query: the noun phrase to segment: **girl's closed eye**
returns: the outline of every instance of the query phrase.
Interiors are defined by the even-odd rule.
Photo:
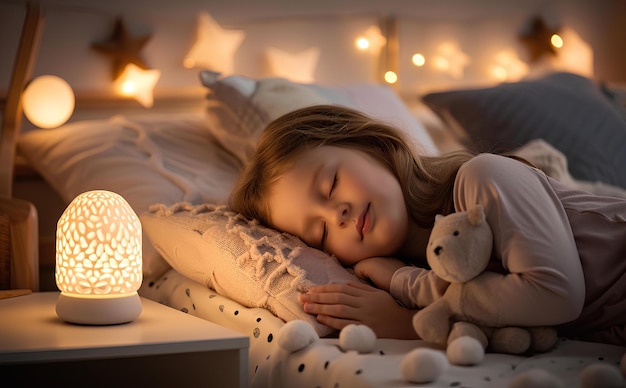
[[[328,199],[330,199],[335,188],[337,183],[337,175],[336,171],[333,175],[332,183],[331,184],[328,195]]]
[[[322,236],[320,244],[321,249],[324,250],[325,248],[325,244],[327,236],[327,223],[325,222],[324,221],[323,226]],[[337,175],[336,171],[333,175],[333,176],[329,191],[327,198],[330,199],[336,186],[337,182]]]

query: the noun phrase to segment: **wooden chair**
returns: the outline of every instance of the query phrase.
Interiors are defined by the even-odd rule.
[[[2,116],[2,124],[0,132],[0,289],[24,289],[39,291],[38,227],[37,209],[28,201],[12,198],[13,173],[17,138],[21,129],[22,113],[21,99],[23,90],[30,78],[43,27],[43,16],[40,6],[35,3],[28,3],[25,19],[17,51],[11,80]]]
[[[38,231],[38,220],[36,208],[28,201],[12,198],[0,198],[0,289],[6,290],[13,289],[27,289],[33,291],[39,291]]]

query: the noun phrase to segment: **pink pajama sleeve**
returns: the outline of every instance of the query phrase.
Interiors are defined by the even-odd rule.
[[[501,261],[506,273],[485,272],[467,283],[451,285],[448,289],[446,297],[456,313],[465,319],[492,326],[519,325],[529,326],[561,324],[576,319],[582,310],[585,298],[585,286],[582,268],[577,249],[567,216],[560,201],[542,172],[510,158],[488,154],[482,154],[468,162],[460,169],[455,182],[454,199],[456,211],[464,211],[476,204],[481,204],[485,209],[487,220],[494,233],[494,258]]]

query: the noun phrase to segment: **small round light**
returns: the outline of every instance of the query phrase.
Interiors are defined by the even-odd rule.
[[[387,83],[392,84],[396,83],[398,79],[398,77],[396,73],[392,71],[388,71],[384,74],[384,78]]]
[[[45,75],[35,79],[28,84],[23,93],[23,107],[24,113],[30,122],[40,128],[55,128],[65,123],[71,116],[73,112],[75,103],[75,96],[70,86],[66,81],[59,77],[51,75]]]
[[[557,34],[553,34],[551,37],[551,44],[556,48],[562,48],[563,46],[563,40],[561,36]]]
[[[423,54],[417,53],[412,56],[412,62],[415,66],[420,67],[424,65],[426,61],[426,60]]]
[[[356,47],[361,50],[365,50],[369,48],[370,44],[369,40],[363,37],[357,39],[355,43]]]

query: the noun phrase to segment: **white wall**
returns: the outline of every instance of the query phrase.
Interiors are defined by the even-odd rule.
[[[408,64],[413,47],[430,47],[447,34],[457,39],[472,59],[461,82],[469,84],[485,81],[485,65],[481,62],[492,51],[508,46],[520,50],[516,38],[521,28],[532,15],[541,14],[551,23],[571,26],[595,47],[595,69],[598,78],[626,82],[624,50],[626,35],[623,25],[625,2],[618,0],[392,0],[385,1],[365,0],[263,0],[140,0],[48,0],[42,2],[47,14],[43,38],[34,71],[35,75],[54,74],[61,76],[71,84],[78,97],[109,95],[113,94],[109,59],[89,48],[91,44],[107,40],[111,34],[115,18],[121,15],[133,35],[152,34],[151,39],[142,54],[149,67],[161,70],[162,76],[154,91],[157,96],[202,93],[197,76],[198,69],[185,69],[181,62],[195,40],[198,11],[207,11],[225,28],[244,28],[247,35],[235,57],[236,73],[257,77],[268,75],[264,54],[269,45],[291,52],[297,52],[312,46],[320,46],[322,54],[315,76],[318,82],[329,84],[377,81],[377,59],[355,51],[353,44],[354,38],[371,24],[376,24],[382,15],[397,15],[400,25],[400,91],[409,91],[430,83],[460,82],[429,72],[416,70]],[[25,0],[3,0],[0,5],[0,96],[4,95],[8,86],[25,7]]]

